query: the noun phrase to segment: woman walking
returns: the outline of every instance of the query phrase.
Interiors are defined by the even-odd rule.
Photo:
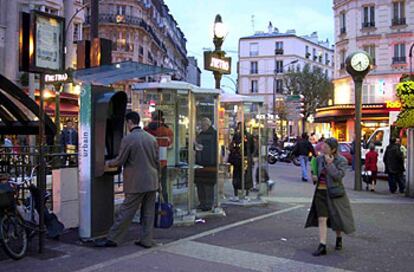
[[[371,179],[370,181],[371,183],[369,187],[371,192],[375,192],[375,189],[377,177],[377,170],[378,154],[375,150],[375,146],[372,142],[369,146],[369,150],[371,150],[366,154],[365,163],[365,171],[371,171]]]
[[[355,231],[354,222],[349,200],[346,194],[342,180],[345,175],[345,170],[347,166],[347,160],[338,153],[338,141],[334,138],[330,138],[325,141],[322,155],[318,156],[317,161],[317,173],[313,173],[313,178],[316,188],[311,208],[305,227],[319,227],[319,233],[320,243],[317,249],[313,254],[315,256],[327,255],[326,243],[328,227],[336,232],[336,243],[335,250],[342,250],[342,232],[349,234]]]

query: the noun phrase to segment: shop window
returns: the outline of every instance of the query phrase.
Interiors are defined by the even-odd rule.
[[[256,56],[260,55],[259,54],[259,44],[257,43],[250,43],[250,55],[251,57]]]

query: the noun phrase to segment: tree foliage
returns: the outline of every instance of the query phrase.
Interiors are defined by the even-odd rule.
[[[306,64],[302,71],[288,71],[284,76],[284,91],[286,95],[304,95],[304,113],[305,120],[311,115],[315,113],[316,109],[328,105],[328,100],[332,97],[333,91],[333,85],[322,70],[317,67],[311,68],[309,64]]]

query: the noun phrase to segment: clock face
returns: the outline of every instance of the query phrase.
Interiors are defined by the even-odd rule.
[[[369,59],[367,55],[363,53],[358,53],[354,55],[351,60],[351,67],[356,71],[361,72],[367,70],[370,64],[370,63]]]

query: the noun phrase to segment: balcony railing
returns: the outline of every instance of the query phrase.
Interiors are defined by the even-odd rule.
[[[375,23],[374,21],[371,21],[367,22],[363,22],[362,24],[362,28],[368,28],[375,27]]]
[[[157,45],[161,47],[164,51],[167,51],[165,46],[164,44],[155,32],[152,27],[148,24],[141,18],[132,16],[128,16],[113,14],[99,14],[99,22],[101,23],[105,23],[124,24],[137,26],[141,27],[148,32]],[[85,25],[89,25],[90,23],[90,16],[86,16]]]
[[[345,34],[346,33],[346,29],[347,28],[343,27],[341,28],[340,29],[340,34]]]
[[[406,18],[404,17],[400,17],[402,18],[393,18],[392,21],[392,26],[406,25]]]
[[[258,70],[256,69],[251,69],[250,72],[250,74],[258,74]]]
[[[275,55],[283,55],[284,54],[284,50],[282,49],[275,49]]]
[[[392,62],[394,64],[405,64],[406,62],[406,57],[404,56],[402,57],[393,57]]]
[[[278,74],[279,73],[283,73],[284,72],[283,67],[281,68],[276,68],[274,71],[274,73]]]

